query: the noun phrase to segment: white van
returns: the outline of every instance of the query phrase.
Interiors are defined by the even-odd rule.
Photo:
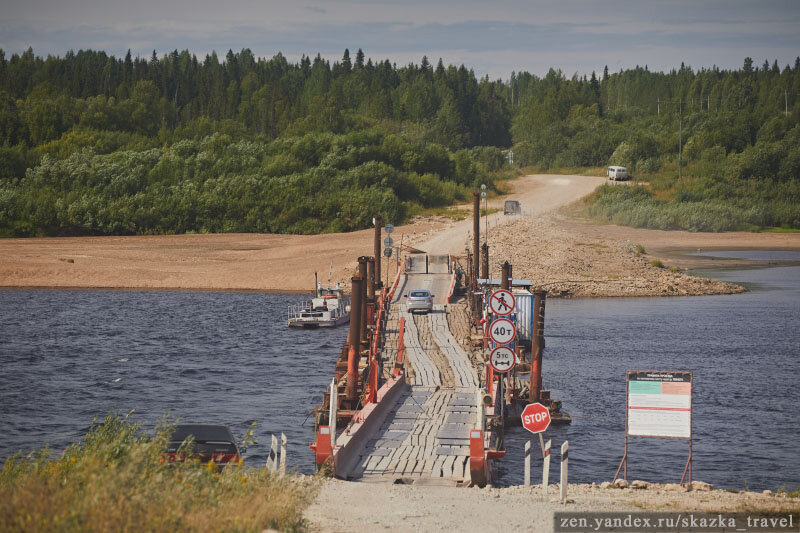
[[[608,179],[613,180],[626,180],[628,177],[628,173],[626,167],[616,166],[609,166],[607,169],[607,175]]]

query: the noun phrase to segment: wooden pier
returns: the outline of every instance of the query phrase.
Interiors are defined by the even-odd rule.
[[[467,255],[469,285],[464,287],[467,301],[454,306],[453,302],[459,271],[451,255],[430,255],[414,250],[406,255],[391,287],[382,287],[379,268],[373,258],[359,257],[359,270],[352,279],[352,314],[349,335],[337,363],[333,381],[320,406],[315,409],[316,441],[311,444],[317,466],[344,480],[484,486],[492,481],[492,462],[504,456],[502,432],[507,416],[531,401],[546,401],[551,412],[558,411],[559,402],[549,401],[549,392],[541,388],[541,353],[544,346],[544,296],[537,293],[539,305],[526,316],[537,318],[528,329],[533,331],[532,348],[526,364],[530,377],[526,386],[518,373],[496,373],[486,361],[488,336],[486,299],[488,286],[478,287],[478,204],[476,195],[474,210],[474,253]],[[428,290],[434,297],[433,309],[425,315],[411,315],[406,305],[407,294],[414,290]],[[511,265],[503,264],[503,289],[512,285]],[[376,221],[374,258],[380,257],[380,227]],[[523,356],[520,337],[513,342],[518,361]]]
[[[476,427],[478,406],[478,376],[463,348],[457,343],[449,329],[443,304],[437,304],[430,314],[413,316],[409,314],[404,303],[393,302],[389,316],[398,314],[405,319],[404,345],[411,386],[397,401],[396,409],[388,415],[378,431],[362,451],[356,469],[344,476],[351,479],[378,478],[413,480],[422,478],[451,480],[458,484],[470,479],[469,462],[469,431]]]

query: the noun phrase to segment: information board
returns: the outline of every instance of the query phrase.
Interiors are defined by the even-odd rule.
[[[691,439],[692,381],[692,371],[627,371],[627,435],[634,436],[677,438]]]

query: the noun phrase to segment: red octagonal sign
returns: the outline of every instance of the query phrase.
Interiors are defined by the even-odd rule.
[[[545,431],[549,426],[551,422],[551,419],[549,411],[546,407],[539,403],[534,403],[526,406],[521,414],[522,424],[524,428],[533,433],[539,433]]]

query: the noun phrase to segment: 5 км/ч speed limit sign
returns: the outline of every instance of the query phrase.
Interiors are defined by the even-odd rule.
[[[516,330],[512,321],[506,318],[498,318],[491,323],[489,331],[489,335],[492,341],[493,341],[497,344],[507,344],[513,341],[516,334]]]

